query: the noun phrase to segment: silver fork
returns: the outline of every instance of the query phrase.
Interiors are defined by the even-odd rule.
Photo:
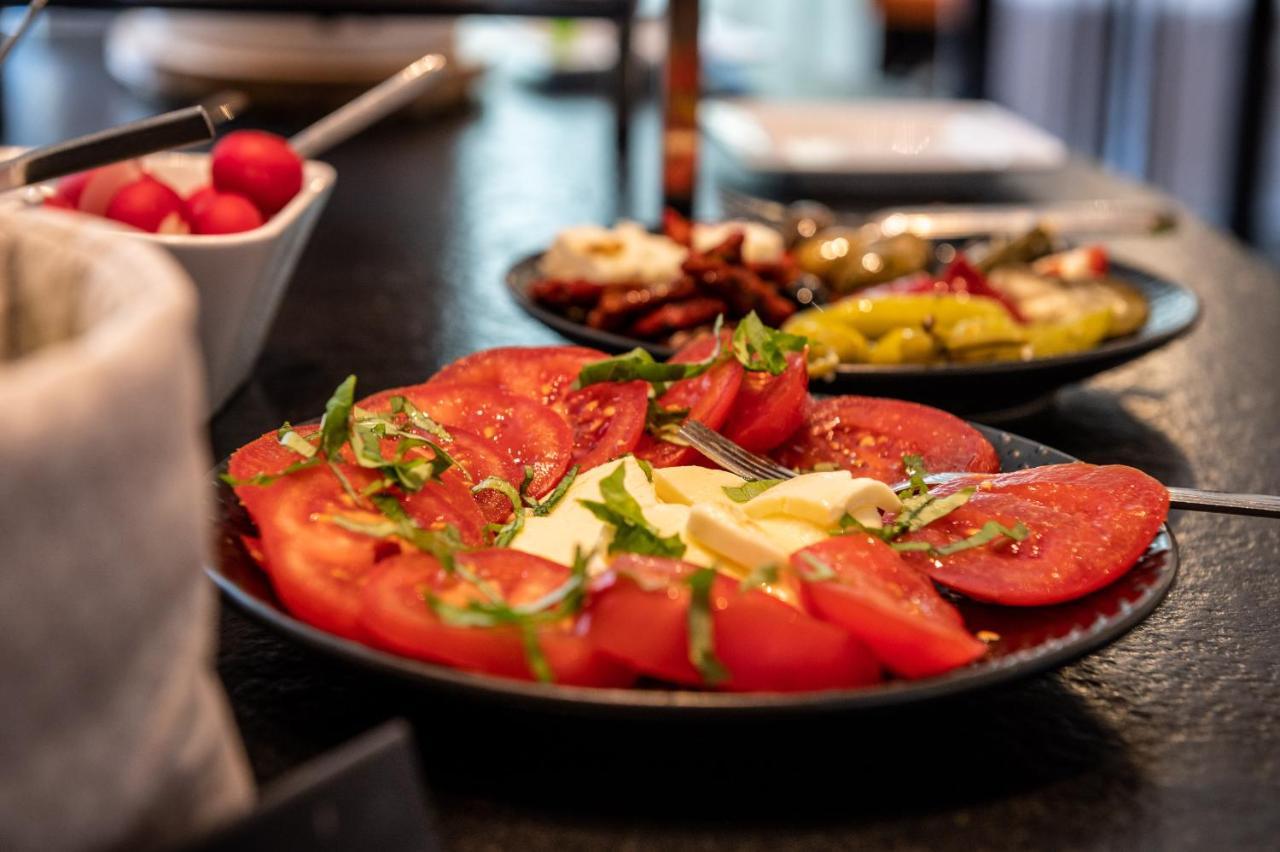
[[[812,236],[824,227],[835,224],[871,228],[884,238],[908,232],[924,238],[944,240],[1024,232],[1041,223],[1060,234],[1153,234],[1176,227],[1177,215],[1171,208],[1144,200],[1104,200],[1026,205],[976,204],[972,205],[940,204],[917,207],[883,208],[860,218],[838,214],[822,202],[806,200],[785,204],[722,187],[717,190],[723,210],[729,218],[745,218],[769,224],[782,232],[788,243]]]
[[[796,472],[769,459],[750,452],[699,422],[687,420],[679,429],[679,436],[691,446],[725,469],[748,480],[787,479],[797,476]],[[1280,518],[1280,496],[1230,493],[1166,486],[1170,499],[1171,508],[1227,514],[1276,518]],[[942,472],[925,477],[928,484],[938,484],[967,474],[955,472]],[[890,486],[897,492],[905,488],[910,483],[903,481]]]

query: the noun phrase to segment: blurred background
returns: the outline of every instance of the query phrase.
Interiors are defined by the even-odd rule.
[[[985,98],[1001,103],[1058,137],[1075,153],[1169,192],[1211,223],[1226,227],[1275,258],[1280,256],[1280,73],[1274,60],[1276,4],[1273,0],[788,0],[702,0],[703,92],[708,96],[750,96],[801,100],[855,97]],[[64,116],[91,113],[113,123],[146,114],[164,100],[180,102],[227,85],[255,88],[255,123],[271,123],[272,112],[304,107],[347,85],[357,91],[425,50],[446,49],[458,58],[454,83],[420,108],[421,115],[462,105],[483,110],[491,88],[515,85],[555,99],[593,98],[618,101],[636,157],[651,161],[657,138],[655,96],[664,53],[666,0],[588,0],[481,2],[386,0],[164,3],[202,11],[145,8],[148,4],[73,1],[54,4],[5,67],[2,133],[8,144],[48,143],[68,129]],[[78,85],[76,76],[96,72],[93,63],[67,67],[65,41],[83,36],[87,53],[101,50],[116,95]],[[206,11],[217,7],[274,11],[271,15],[247,16]],[[11,7],[0,22],[11,29],[22,10]],[[449,14],[458,11],[519,12],[522,16]],[[617,73],[621,49],[630,57],[626,76]],[[540,9],[574,18],[523,17]],[[47,50],[48,39],[63,39],[61,51]],[[640,200],[640,212],[652,214],[653,203]]]

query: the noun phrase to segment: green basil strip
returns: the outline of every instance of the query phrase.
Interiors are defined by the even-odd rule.
[[[603,502],[584,500],[578,501],[600,520],[614,527],[615,533],[607,553],[627,552],[676,558],[682,557],[687,548],[677,535],[663,537],[647,522],[639,505],[625,489],[625,464],[619,464],[611,474],[600,481],[600,488]]]
[[[786,353],[802,351],[808,342],[807,338],[775,330],[764,325],[755,312],[751,311],[739,321],[732,337],[732,344],[735,356],[745,369],[752,371],[763,371],[775,375],[781,374],[787,367]]]
[[[549,515],[559,504],[576,479],[580,468],[575,464],[565,474],[550,494],[540,502],[527,497],[525,499],[530,505],[534,515],[539,517]]]
[[[354,403],[354,395],[356,384],[356,375],[349,375],[335,390],[326,404],[320,430],[321,437],[320,450],[327,458],[334,459],[338,457],[342,447],[348,440],[348,423]]]
[[[698,671],[704,683],[709,686],[715,686],[728,680],[729,673],[716,655],[714,645],[714,628],[711,604],[711,590],[717,574],[712,568],[701,568],[686,579],[691,592],[687,620],[689,660]]]
[[[722,490],[732,501],[739,503],[744,503],[749,501],[760,494],[785,481],[784,479],[766,479],[749,481],[740,486],[723,486]]]
[[[663,384],[699,376],[708,371],[721,360],[722,350],[720,332],[723,322],[723,316],[717,316],[713,331],[716,343],[713,352],[704,360],[691,363],[658,363],[650,353],[639,347],[623,354],[584,365],[571,388],[577,390],[602,382],[624,382],[640,380],[656,384]]]

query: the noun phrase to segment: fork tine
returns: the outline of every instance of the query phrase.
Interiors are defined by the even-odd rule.
[[[680,433],[692,446],[729,470],[750,479],[784,479],[794,477],[794,472],[765,458],[751,453],[698,421],[687,421],[681,428]]]

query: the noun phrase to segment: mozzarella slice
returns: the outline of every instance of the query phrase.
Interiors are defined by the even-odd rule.
[[[781,567],[786,564],[789,554],[776,544],[762,529],[736,510],[722,505],[707,503],[701,503],[691,507],[687,527],[688,534],[697,544],[718,555],[740,564],[749,570],[771,566]]]
[[[612,529],[580,504],[581,500],[602,501],[600,481],[615,471],[620,464],[625,468],[624,487],[642,508],[647,518],[658,502],[655,489],[633,457],[626,458],[593,468],[577,477],[553,512],[540,518],[527,513],[523,529],[509,545],[514,549],[540,556],[563,565],[571,565],[577,549],[586,552],[597,549],[602,553],[612,535]],[[604,560],[596,560],[591,566],[593,574],[597,572]]]
[[[658,468],[654,470],[654,486],[659,499],[669,503],[677,503],[689,506],[704,502],[727,504],[731,502],[722,489],[726,487],[739,487],[745,483],[744,479],[726,471],[694,466],[680,466],[668,468]]]
[[[868,478],[854,478],[847,470],[805,474],[778,484],[758,495],[743,505],[743,510],[751,517],[787,516],[804,520],[825,529],[833,528],[846,513],[852,514],[867,507],[873,512],[858,514],[869,519],[875,513],[874,524],[879,526],[879,517],[873,510],[897,511],[902,506],[893,491],[884,483]]]

